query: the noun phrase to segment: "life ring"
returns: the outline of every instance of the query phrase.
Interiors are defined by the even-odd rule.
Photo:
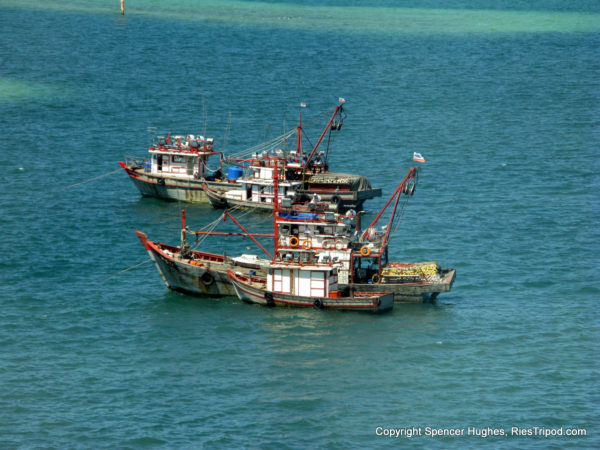
[[[299,244],[299,240],[296,236],[292,236],[289,241],[290,246],[295,247],[297,247]]]
[[[323,308],[323,304],[321,300],[320,299],[316,299],[313,304],[315,308],[320,309],[322,309]]]
[[[325,239],[322,243],[322,247],[325,251],[326,250],[330,248],[330,242],[326,240]]]
[[[360,250],[360,254],[363,256],[369,256],[371,252],[371,250],[368,246],[364,245]]]
[[[306,240],[302,243],[302,247],[307,250],[310,250],[312,247],[312,242],[310,240]]]
[[[206,272],[201,276],[200,280],[205,286],[209,286],[213,284],[215,280],[214,279],[214,278],[210,273]]]
[[[372,283],[375,284],[379,282],[379,276],[378,274],[374,274],[372,278],[371,279]]]
[[[335,243],[335,248],[338,250],[342,250],[344,248],[344,244],[341,240],[337,240]]]

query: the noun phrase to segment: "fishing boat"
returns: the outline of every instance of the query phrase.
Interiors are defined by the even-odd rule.
[[[211,288],[211,295],[231,295],[233,291],[228,271],[232,271],[242,281],[252,278],[254,283],[268,283],[269,263],[309,265],[323,264],[335,266],[337,274],[337,289],[345,298],[357,292],[368,293],[393,292],[395,302],[433,302],[440,293],[450,291],[455,280],[455,269],[443,269],[436,262],[410,263],[389,261],[388,248],[391,236],[398,226],[408,200],[415,192],[418,170],[412,167],[372,223],[361,232],[361,212],[357,213],[352,210],[342,213],[332,210],[330,204],[314,201],[308,203],[294,204],[288,196],[277,201],[278,209],[274,213],[274,233],[257,234],[249,233],[226,209],[222,216],[223,220],[229,217],[242,229],[241,233],[227,233],[201,230],[193,232],[182,223],[182,246],[167,247],[169,252],[165,257],[164,245],[149,241],[144,233],[137,233],[155,262],[164,281],[170,288],[193,294],[200,294],[209,291],[201,277],[206,271],[211,277],[206,277],[209,282],[218,281],[218,286]],[[243,260],[234,262],[223,255],[210,254],[211,264],[201,269],[192,268],[185,240],[186,233],[196,237],[208,235],[233,235],[250,237],[265,253],[267,258],[246,255]],[[273,239],[275,249],[272,255],[257,240],[257,236]],[[379,228],[377,224],[391,204],[392,206],[387,224]],[[199,261],[204,257],[201,251],[193,255]],[[406,199],[399,209],[399,203],[401,196]],[[254,258],[254,265],[248,266],[250,258]],[[179,272],[186,274],[183,282]]]
[[[350,210],[343,214],[337,214],[330,211],[327,205],[293,205],[286,200],[274,213],[276,258],[310,263],[314,257],[319,262],[334,262],[338,267],[338,282],[341,293],[392,291],[397,302],[423,302],[434,301],[440,292],[449,292],[455,280],[456,273],[455,269],[443,269],[435,262],[410,263],[400,262],[390,262],[388,249],[391,237],[398,228],[409,198],[413,196],[417,185],[419,169],[411,168],[374,219],[365,230],[361,231],[360,213]],[[386,224],[378,228],[378,224],[387,212],[389,216]],[[406,199],[400,206],[401,197]]]
[[[193,135],[159,136],[149,149],[150,159],[145,161],[130,157],[120,164],[143,196],[190,202],[209,202],[216,207],[235,206],[263,210],[273,210],[272,160],[276,158],[284,163],[282,169],[285,177],[280,186],[283,195],[294,194],[298,200],[309,201],[315,194],[343,208],[360,208],[366,200],[381,196],[381,189],[371,187],[369,180],[363,176],[335,173],[330,173],[327,161],[331,133],[341,129],[343,122],[343,100],[334,109],[314,146],[308,152],[304,151],[303,138],[305,131],[300,112],[297,128],[265,143],[234,155],[227,156],[214,150],[214,138]],[[296,148],[287,150],[287,142],[296,134]],[[327,150],[318,150],[327,137]],[[225,172],[224,165],[229,166]]]
[[[159,136],[149,149],[150,159],[145,161],[139,161],[134,158],[127,158],[125,162],[118,163],[125,171],[143,196],[172,200],[194,202],[208,202],[202,185],[214,185],[224,189],[229,186],[236,187],[232,184],[237,176],[241,176],[241,170],[231,170],[228,178],[222,174],[223,153],[214,151],[214,138],[207,138],[191,135]],[[209,159],[218,160],[218,164],[214,170],[209,169]]]

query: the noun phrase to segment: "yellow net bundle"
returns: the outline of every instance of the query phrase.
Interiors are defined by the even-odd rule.
[[[440,266],[435,262],[422,262],[420,263],[413,263],[409,264],[403,263],[391,263],[386,267],[382,269],[382,276],[393,277],[419,276],[434,277],[440,274]]]

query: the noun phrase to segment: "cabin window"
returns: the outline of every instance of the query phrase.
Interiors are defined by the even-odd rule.
[[[318,271],[311,271],[310,284],[310,295],[316,297],[325,297],[325,273]]]
[[[298,279],[297,294],[303,296],[324,296],[325,288],[325,284],[324,273],[315,271],[301,270],[298,274]]]
[[[379,268],[379,262],[378,258],[368,258],[363,257],[359,258],[354,258],[354,264],[355,282],[366,282],[372,278],[376,274],[378,274]]]
[[[276,292],[286,293],[290,293],[291,284],[290,281],[290,269],[274,269],[273,274],[273,291]]]
[[[185,161],[185,157],[181,156],[173,155],[172,158],[172,162],[175,163],[184,163]]]

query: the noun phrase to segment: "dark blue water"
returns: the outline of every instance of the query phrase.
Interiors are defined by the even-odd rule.
[[[198,447],[345,448],[405,445],[420,447],[595,448],[599,447],[599,285],[600,9],[596,2],[432,2],[327,2],[312,2],[310,7],[291,2],[126,1],[126,16],[119,15],[119,2],[0,1],[0,151],[2,156],[0,210],[0,445],[6,448],[57,447]],[[186,206],[189,225],[196,229],[219,216],[210,207],[142,199],[123,172],[82,184],[77,183],[115,171],[125,154],[144,156],[151,126],[159,132],[208,133],[228,152],[241,151],[294,126],[301,101],[307,121],[334,106],[339,96],[346,98],[347,119],[329,154],[335,170],[365,174],[385,195],[366,205],[371,218],[411,166],[412,151],[425,155],[419,185],[390,248],[393,260],[436,261],[459,272],[452,292],[440,296],[437,305],[400,305],[384,316],[261,308],[226,299],[201,299],[168,292],[151,263],[122,272],[148,259],[133,229],[168,243],[178,243],[179,211]],[[232,254],[255,251],[251,243],[232,239],[206,241],[206,248]],[[512,429],[583,430],[588,436],[513,436]],[[391,438],[376,435],[379,429],[421,427],[423,436]],[[464,436],[425,437],[426,427],[464,429]],[[268,216],[245,216],[244,224],[258,231],[270,229]],[[503,429],[507,437],[469,436],[469,429]]]

